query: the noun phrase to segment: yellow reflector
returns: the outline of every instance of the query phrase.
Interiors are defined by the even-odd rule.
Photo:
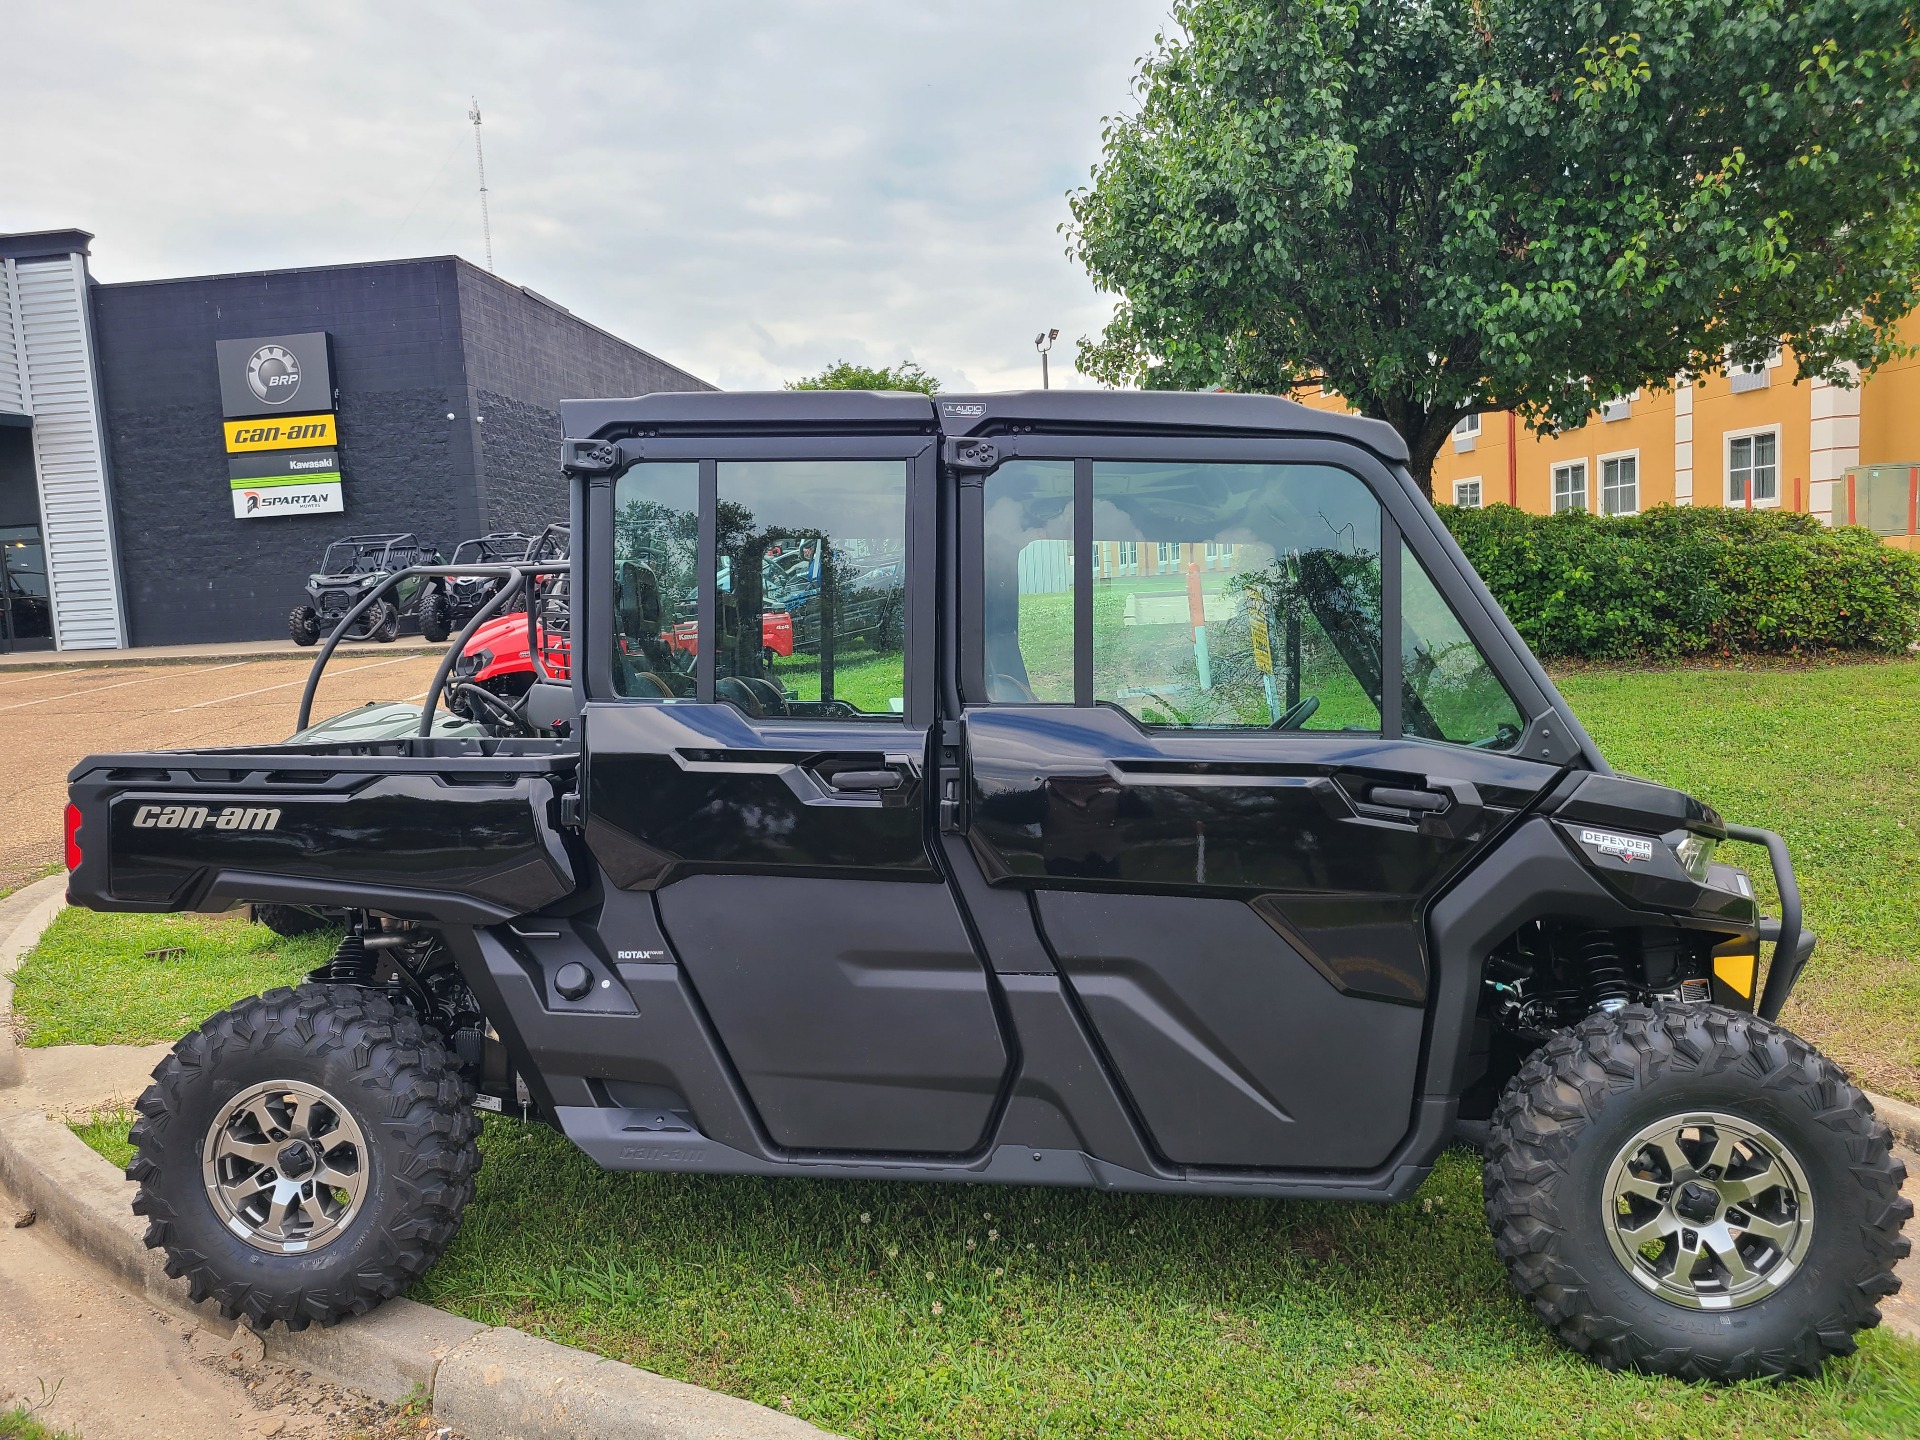
[[[1716,955],[1713,960],[1714,976],[1743,997],[1752,998],[1757,961],[1757,954]]]

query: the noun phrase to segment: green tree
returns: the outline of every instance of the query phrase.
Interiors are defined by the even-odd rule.
[[[1080,370],[1111,384],[1282,392],[1317,380],[1403,434],[1423,488],[1450,427],[1471,412],[1509,407],[1543,431],[1580,424],[1603,400],[1761,357],[1784,338],[1805,377],[1844,382],[1902,352],[1890,327],[1920,300],[1920,37],[1911,0],[1176,0],[1173,26],[1141,64],[1135,114],[1108,121],[1091,185],[1072,193],[1069,250],[1119,303],[1102,337],[1081,340]]]
[[[909,360],[891,368],[862,366],[840,359],[818,374],[787,383],[784,388],[790,390],[888,390],[915,391],[930,395],[938,393],[941,387],[939,380]]]

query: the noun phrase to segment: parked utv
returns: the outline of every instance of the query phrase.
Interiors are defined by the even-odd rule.
[[[423,597],[418,610],[422,637],[434,643],[444,642],[454,630],[464,626],[506,580],[500,577],[469,575],[449,579],[439,586],[431,587]],[[535,538],[521,532],[494,532],[461,542],[454,549],[451,564],[471,566],[500,566],[528,560]]]
[[[1487,1219],[1515,1286],[1566,1342],[1606,1366],[1718,1380],[1812,1373],[1880,1317],[1910,1214],[1887,1129],[1840,1070],[1777,1020],[1812,947],[1785,844],[1678,791],[1613,772],[1413,486],[1391,428],[1262,396],[1080,392],[960,396],[799,392],[674,394],[564,405],[574,544],[563,609],[524,615],[530,682],[511,702],[439,715],[464,633],[408,725],[307,732],[294,743],[90,757],[71,773],[69,899],[105,911],[218,911],[239,903],[342,907],[351,916],[336,956],[304,985],[239,1002],[178,1043],[139,1102],[130,1175],[170,1274],[252,1324],[334,1322],[396,1294],[434,1262],[456,1230],[478,1164],[476,1107],[543,1120],[609,1169],[1076,1186],[1208,1195],[1403,1201],[1457,1136],[1484,1146]],[[764,617],[793,599],[795,547],[820,559],[816,644],[769,656]],[[899,625],[875,627],[833,577],[898,563]],[[1753,878],[1723,857],[1734,841],[1768,850],[1782,913],[1763,919]],[[363,615],[429,570],[390,573],[358,601]],[[490,604],[534,587],[522,569]]]
[[[441,594],[443,582],[436,577],[409,574],[411,567],[439,564],[440,553],[420,543],[412,533],[350,536],[329,545],[318,570],[307,578],[307,601],[289,612],[288,635],[300,646],[310,646],[335,627],[362,598],[378,588],[381,598],[359,615],[348,638],[391,642],[398,636],[402,619],[419,611],[425,619],[424,601]],[[395,574],[403,577],[396,585],[383,584]]]

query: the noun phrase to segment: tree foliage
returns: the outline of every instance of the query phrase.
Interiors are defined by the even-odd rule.
[[[784,388],[791,390],[882,390],[914,391],[930,395],[938,393],[941,387],[939,380],[910,360],[891,368],[862,366],[842,359],[829,366],[818,374],[787,383]]]
[[[1070,251],[1119,303],[1103,337],[1081,341],[1080,370],[1112,384],[1275,391],[1319,380],[1404,434],[1423,485],[1450,426],[1472,411],[1510,407],[1539,429],[1575,426],[1611,397],[1760,357],[1784,338],[1805,377],[1842,382],[1900,353],[1890,326],[1920,300],[1920,44],[1911,0],[1176,0],[1173,26],[1141,64],[1135,114],[1108,122],[1091,185],[1071,195]]]

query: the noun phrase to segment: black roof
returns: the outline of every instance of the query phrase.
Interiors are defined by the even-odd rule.
[[[1363,445],[1393,462],[1407,460],[1405,441],[1390,425],[1350,414],[1314,409],[1288,399],[1269,395],[1088,389],[925,395],[913,392],[819,391],[665,393],[626,399],[562,401],[560,413],[569,439],[613,438],[640,433],[689,434],[722,431],[834,432],[852,428],[869,432],[969,434],[1001,434],[1015,427],[1035,431],[1277,434],[1339,438]]]

